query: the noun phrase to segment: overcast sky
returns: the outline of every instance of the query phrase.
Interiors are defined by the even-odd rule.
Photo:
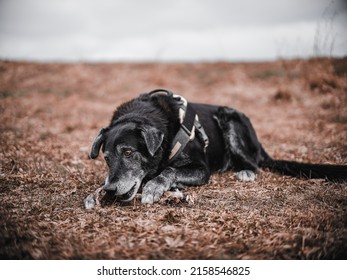
[[[342,56],[347,55],[347,1],[343,0],[172,0],[17,0],[0,0],[0,59],[18,59],[48,61],[206,61],[224,60],[233,61],[271,60],[279,58],[307,57],[317,55],[325,55]]]

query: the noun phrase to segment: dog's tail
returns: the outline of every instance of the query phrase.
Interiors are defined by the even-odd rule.
[[[331,181],[347,181],[347,165],[318,164],[304,163],[292,161],[280,160],[274,160],[264,152],[265,154],[265,159],[260,165],[260,167],[269,169],[270,171],[284,175],[309,179],[325,179]]]

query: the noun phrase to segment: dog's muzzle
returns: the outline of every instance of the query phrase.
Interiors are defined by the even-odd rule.
[[[119,198],[120,201],[125,202],[132,200],[135,196],[139,188],[140,184],[137,184],[136,181],[133,185],[127,192],[123,193],[119,193],[119,191],[116,185],[114,184],[110,184],[108,181],[108,177],[103,187],[103,190],[107,191],[114,192],[114,195]]]
[[[106,191],[116,191],[117,188],[116,187],[114,184],[110,184],[109,177],[107,176],[104,183],[103,188]]]
[[[108,184],[106,185],[104,185],[103,188],[105,191],[116,191],[116,187],[114,185]]]

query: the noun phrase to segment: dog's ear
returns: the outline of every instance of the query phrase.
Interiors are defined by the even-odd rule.
[[[145,141],[148,151],[152,157],[154,155],[161,145],[163,141],[164,135],[160,130],[154,127],[146,125],[141,129],[141,133]]]
[[[105,140],[105,135],[106,129],[104,128],[102,128],[99,133],[95,138],[91,148],[90,155],[89,155],[91,159],[94,159],[98,157],[100,149],[102,145]]]

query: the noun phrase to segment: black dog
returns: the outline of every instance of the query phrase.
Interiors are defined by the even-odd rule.
[[[267,154],[258,140],[255,132],[248,118],[242,113],[234,109],[223,107],[192,103],[187,103],[183,97],[174,94],[168,90],[158,89],[130,101],[120,106],[114,113],[111,123],[107,128],[103,128],[95,139],[91,149],[90,157],[94,159],[98,156],[101,145],[104,156],[109,168],[109,172],[103,187],[106,191],[114,193],[121,201],[131,201],[142,185],[142,203],[152,203],[158,201],[164,192],[172,188],[181,188],[185,186],[199,185],[207,183],[211,174],[217,171],[234,170],[239,180],[250,181],[255,180],[258,169],[263,168],[286,175],[310,178],[324,178],[330,180],[342,180],[347,178],[347,166],[335,165],[320,165],[274,160]]]

